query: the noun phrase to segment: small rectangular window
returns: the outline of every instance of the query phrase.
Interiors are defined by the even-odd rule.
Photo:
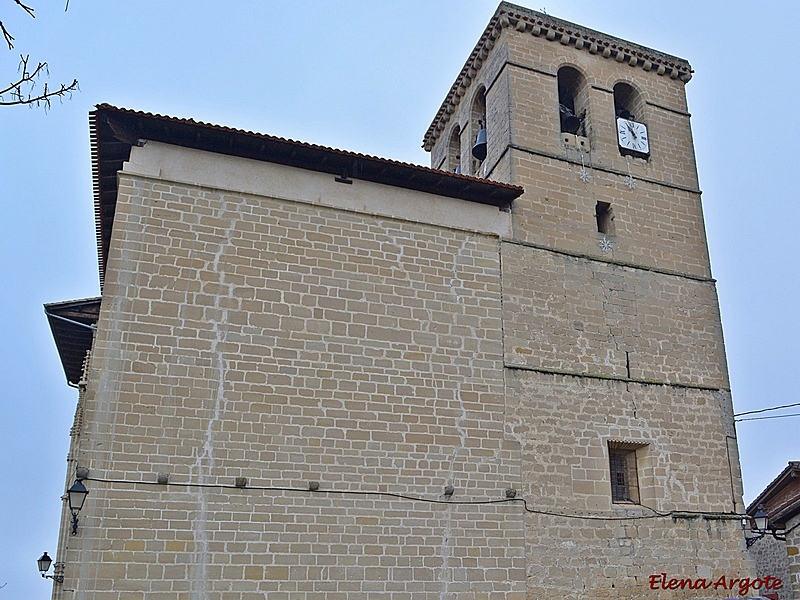
[[[639,503],[639,491],[636,458],[636,451],[631,449],[625,449],[609,447],[609,458],[611,482],[612,502],[628,502]]]
[[[613,224],[614,217],[610,203],[598,201],[596,205],[596,216],[598,232],[609,235],[614,235],[614,222]]]

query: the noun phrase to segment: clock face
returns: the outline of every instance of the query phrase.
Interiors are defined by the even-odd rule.
[[[634,152],[638,154],[649,155],[649,143],[646,125],[633,121],[620,118],[617,118],[617,125],[618,141],[620,148]]]

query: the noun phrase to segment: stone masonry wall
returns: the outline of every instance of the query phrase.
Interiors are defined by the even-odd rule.
[[[92,471],[79,535],[66,541],[67,584],[76,599],[238,598],[345,598],[352,594],[367,598],[514,598],[524,594],[524,532],[521,504],[459,505],[458,501],[505,500],[504,489],[521,486],[518,445],[505,439],[499,254],[497,237],[271,198],[122,175],[98,332],[85,400],[85,421],[74,458]],[[157,473],[169,473],[169,485],[157,485]],[[235,488],[236,477],[247,477],[247,489]],[[320,492],[308,491],[309,481],[320,481]],[[447,484],[456,488],[451,500],[443,495]],[[409,500],[381,494],[409,495],[423,500]]]
[[[790,570],[790,563],[791,557],[787,552],[787,546],[791,547],[787,542],[776,540],[770,534],[753,543],[748,552],[755,561],[756,567],[756,573],[758,577],[769,576],[781,578],[783,586],[781,590],[777,590],[779,600],[796,600],[792,587],[792,576]]]
[[[730,398],[728,393],[539,373],[509,368],[507,375],[508,428],[522,446],[523,492],[530,505],[541,513],[526,515],[526,549],[529,598],[657,598],[665,600],[725,597],[725,590],[651,590],[649,576],[666,572],[670,578],[748,577],[740,519],[702,517],[693,511],[733,513],[735,509],[724,431],[719,427]],[[610,440],[635,444],[641,503],[611,503],[608,448]],[[669,511],[688,511],[685,518],[675,517]]]
[[[800,515],[796,515],[787,521],[786,526],[786,538],[785,547],[788,560],[788,567],[790,578],[792,595],[787,595],[785,600],[800,600]]]
[[[504,322],[506,363],[581,373],[725,388],[728,383],[716,292],[713,283],[599,262],[511,243],[502,243],[504,279]]]
[[[638,179],[633,190],[627,186],[625,176],[589,170],[591,180],[585,184],[580,177],[581,164],[514,151],[512,157],[515,182],[526,186],[526,192],[514,205],[514,237],[519,240],[576,253],[700,277],[711,277],[703,218],[698,194],[666,187]],[[604,235],[597,230],[596,207],[598,202],[609,203],[613,214],[613,232]],[[600,243],[605,238],[611,246],[604,250]]]
[[[734,512],[724,432],[719,424],[723,421],[723,406],[729,399],[727,392],[721,392],[576,377],[510,369],[508,376],[508,427],[522,447],[526,495],[537,499],[538,506],[577,512],[620,509],[619,505],[612,504],[608,468],[608,441],[626,441],[646,446],[645,452],[639,457],[639,482],[643,505],[661,512],[692,511]],[[671,518],[648,525],[671,528]],[[645,510],[633,504],[625,508]]]

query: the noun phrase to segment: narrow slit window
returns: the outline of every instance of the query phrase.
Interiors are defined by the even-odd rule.
[[[614,217],[611,204],[606,202],[598,201],[596,205],[596,214],[597,228],[598,232],[608,235],[614,235]]]

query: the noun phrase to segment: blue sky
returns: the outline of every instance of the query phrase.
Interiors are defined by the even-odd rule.
[[[77,393],[67,387],[42,309],[43,303],[98,295],[87,112],[98,102],[232,126],[427,165],[429,157],[420,147],[422,135],[497,5],[490,0],[292,2],[176,0],[170,2],[71,0],[68,13],[60,0],[30,0],[38,18],[32,19],[8,1],[0,9],[0,18],[18,40],[14,52],[0,46],[0,77],[11,81],[21,52],[50,63],[50,85],[79,78],[81,91],[48,111],[0,107],[0,197],[5,212],[0,224],[0,318],[3,386],[0,439],[3,450],[0,543],[0,599],[49,598],[50,585],[39,578],[34,562],[44,549],[54,554],[69,431]],[[797,191],[800,127],[793,111],[798,91],[798,55],[791,48],[800,25],[800,3],[772,1],[758,3],[683,0],[610,3],[605,0],[539,0],[528,7],[688,59],[697,72],[687,87],[714,275],[718,284],[735,407],[738,412],[800,401],[797,379],[799,319],[797,309],[800,208]],[[738,428],[746,497],[750,501],[791,460],[800,460],[800,417],[741,423]]]

